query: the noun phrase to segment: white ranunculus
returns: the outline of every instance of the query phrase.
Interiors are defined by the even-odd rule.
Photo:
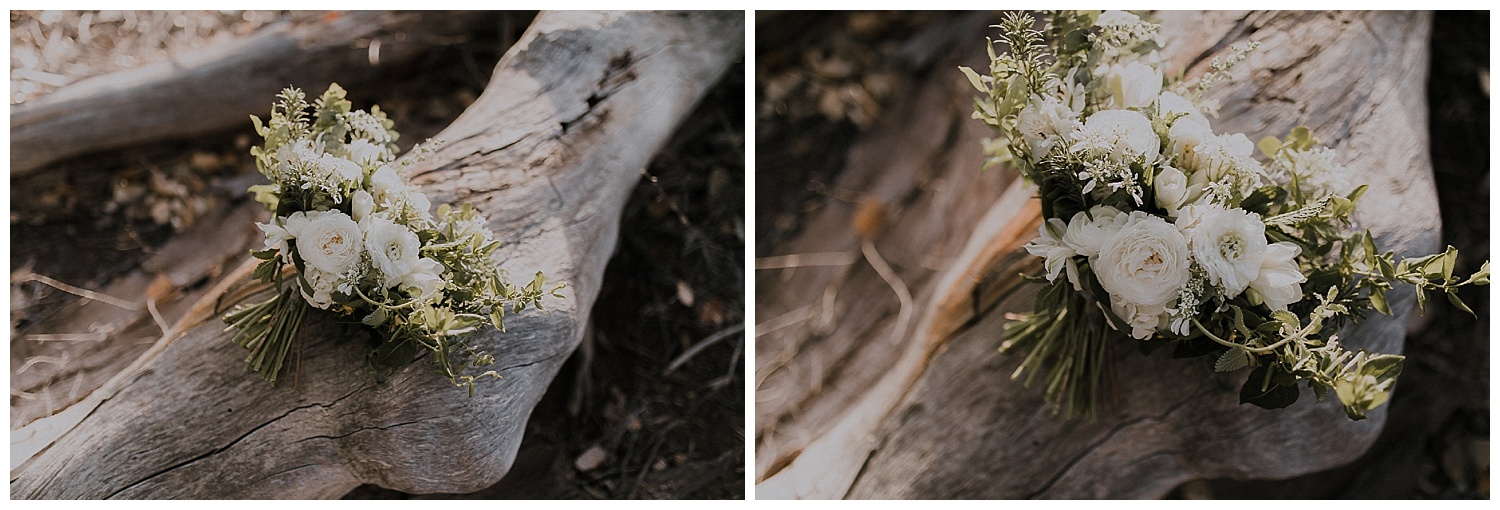
[[[1045,258],[1044,266],[1047,272],[1048,282],[1055,280],[1065,266],[1076,253],[1062,239],[1068,227],[1061,219],[1053,218],[1043,223],[1039,228],[1039,236],[1023,247],[1032,255]]]
[[[1160,218],[1141,211],[1132,211],[1121,230],[1103,244],[1097,257],[1091,258],[1091,265],[1102,286],[1111,296],[1136,306],[1164,306],[1177,296],[1179,289],[1187,283],[1190,277],[1188,244],[1177,228]]]
[[[1184,232],[1191,246],[1194,259],[1205,270],[1210,282],[1221,289],[1226,298],[1232,298],[1239,295],[1259,273],[1268,248],[1263,224],[1257,215],[1237,208],[1227,209],[1219,205],[1193,206],[1191,214],[1184,214],[1178,221],[1178,225]]]
[[[1164,166],[1162,171],[1156,175],[1153,181],[1153,187],[1155,191],[1155,201],[1157,206],[1167,210],[1168,214],[1174,217],[1178,216],[1180,209],[1196,198],[1202,191],[1201,186],[1195,186],[1189,183],[1187,176],[1179,170],[1170,166]]]
[[[328,273],[341,274],[358,262],[363,245],[360,226],[340,210],[310,212],[300,219],[295,219],[296,214],[288,218],[287,230],[296,236],[298,252],[306,264]]]
[[[1031,151],[1031,156],[1036,159],[1043,158],[1058,142],[1067,143],[1071,141],[1073,135],[1081,126],[1077,119],[1077,113],[1051,95],[1047,97],[1033,96],[1031,101],[1017,116],[1017,127]]]
[[[1296,259],[1300,252],[1300,247],[1292,243],[1280,242],[1268,245],[1257,276],[1248,286],[1261,296],[1263,302],[1273,310],[1287,310],[1288,305],[1300,301],[1303,296],[1300,284],[1306,281],[1306,277],[1300,272]]]
[[[1104,242],[1115,235],[1123,226],[1126,219],[1119,210],[1108,206],[1094,206],[1088,213],[1082,212],[1076,213],[1068,223],[1063,240],[1068,246],[1078,254],[1088,257],[1096,256]]]
[[[1153,104],[1161,90],[1162,76],[1160,71],[1148,65],[1138,62],[1132,62],[1128,65],[1114,64],[1108,67],[1107,82],[1111,96],[1117,106],[1123,108],[1144,108]]]
[[[361,222],[372,213],[375,207],[373,196],[367,191],[361,189],[354,192],[351,202],[351,208],[352,218],[357,222]]]
[[[361,138],[353,141],[345,146],[345,148],[350,160],[363,166],[387,160],[391,155],[389,150],[383,145],[378,145]]]
[[[371,216],[365,224],[364,241],[371,257],[372,265],[379,271],[388,287],[400,283],[402,279],[414,270],[420,255],[420,241],[416,234],[407,228],[380,216]]]
[[[403,194],[407,192],[407,187],[405,183],[396,172],[388,165],[382,165],[370,176],[370,188],[375,198],[381,200],[390,200],[386,197],[391,194]]]
[[[1107,155],[1115,161],[1129,161],[1141,156],[1146,156],[1149,161],[1159,150],[1159,139],[1152,128],[1150,121],[1141,113],[1128,110],[1103,110],[1095,113],[1086,119],[1083,127],[1076,136],[1078,140],[1070,149],[1075,152],[1082,152],[1097,155]]]
[[[1177,121],[1187,120],[1194,122],[1201,122],[1206,130],[1210,122],[1191,101],[1171,91],[1164,91],[1159,98],[1159,105],[1161,117],[1166,118],[1181,114]]]
[[[1167,313],[1164,305],[1137,305],[1112,297],[1111,302],[1111,309],[1131,327],[1130,335],[1135,339],[1144,340],[1148,339],[1166,323],[1171,319]]]

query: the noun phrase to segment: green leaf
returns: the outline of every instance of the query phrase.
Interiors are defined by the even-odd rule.
[[[1257,145],[1258,149],[1268,158],[1274,159],[1277,153],[1281,150],[1282,146],[1281,141],[1272,136],[1266,136],[1259,141]]]
[[[1477,314],[1464,303],[1456,294],[1455,290],[1449,289],[1446,293],[1447,300],[1455,307],[1469,314],[1477,319]]]
[[[1272,319],[1287,325],[1293,330],[1297,330],[1301,329],[1301,324],[1298,316],[1292,312],[1281,310],[1271,312]]]
[[[1308,385],[1314,392],[1317,402],[1321,402],[1327,399],[1329,392],[1329,387],[1314,380],[1308,379]]]
[[[361,321],[361,323],[367,326],[374,327],[379,326],[387,321],[389,314],[384,308],[378,308],[364,317]]]
[[[1297,400],[1300,392],[1295,386],[1284,386],[1275,384],[1265,385],[1267,371],[1270,370],[1271,365],[1264,365],[1252,371],[1240,391],[1240,404],[1249,403],[1265,409],[1276,409],[1288,407]]]
[[[1228,372],[1237,370],[1249,366],[1251,355],[1247,350],[1236,348],[1232,348],[1225,351],[1216,362],[1214,367],[1216,372]]]
[[[250,115],[251,120],[255,130],[257,134],[263,137],[266,135],[266,128],[261,120],[255,115]]]
[[[984,82],[981,76],[979,75],[969,67],[961,66],[959,68],[965,75],[977,91],[984,93],[989,93],[989,89]]]
[[[1392,313],[1388,303],[1384,296],[1385,289],[1376,287],[1371,289],[1369,293],[1369,299],[1373,307],[1382,314],[1388,315],[1392,315]]]
[[[251,251],[251,255],[256,258],[262,260],[270,260],[275,258],[279,251],[277,248],[272,248],[258,251],[254,250]]]

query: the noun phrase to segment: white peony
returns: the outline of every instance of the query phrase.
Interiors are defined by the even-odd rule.
[[[1141,211],[1132,211],[1121,230],[1103,244],[1097,257],[1091,259],[1091,265],[1101,284],[1110,295],[1136,306],[1164,306],[1177,296],[1179,291],[1190,279],[1188,243],[1177,228],[1160,218]]]
[[[361,222],[372,213],[375,207],[374,199],[370,193],[362,189],[355,191],[352,197],[351,204],[351,208],[352,218],[357,222]]]
[[[1082,212],[1076,213],[1069,222],[1063,240],[1072,250],[1083,256],[1090,257],[1096,256],[1106,240],[1112,237],[1122,228],[1127,217],[1118,210],[1108,206],[1094,206],[1088,213]]]
[[[363,166],[387,160],[391,157],[390,151],[383,145],[378,145],[361,138],[353,141],[345,146],[346,151],[350,160]]]
[[[1130,335],[1136,339],[1143,340],[1148,339],[1159,329],[1171,319],[1166,312],[1165,306],[1159,305],[1138,305],[1111,297],[1111,309],[1131,327]]]
[[[1160,140],[1153,130],[1150,121],[1141,113],[1128,110],[1104,110],[1095,113],[1086,119],[1084,126],[1077,134],[1078,141],[1070,148],[1074,152],[1081,152],[1094,155],[1106,155],[1116,162],[1130,161],[1142,156],[1154,156],[1159,149]]]
[[[1257,215],[1237,208],[1227,209],[1218,205],[1191,206],[1178,218],[1178,224],[1189,240],[1194,260],[1205,270],[1210,282],[1221,289],[1226,299],[1238,296],[1260,272],[1261,265],[1266,255],[1267,245],[1263,224]]]
[[[362,248],[362,234],[358,224],[340,210],[306,212],[298,212],[288,217],[285,230],[297,239],[297,249],[303,260],[309,266],[334,275],[343,273],[359,261]]]
[[[1186,159],[1193,169],[1205,173],[1208,180],[1213,181],[1221,180],[1228,173],[1249,171],[1260,166],[1252,157],[1254,144],[1242,133],[1211,136],[1205,139],[1193,148],[1191,157]]]
[[[1071,258],[1077,253],[1062,240],[1068,227],[1061,219],[1053,218],[1043,223],[1039,228],[1039,236],[1023,247],[1032,255],[1046,258],[1044,265],[1047,272],[1048,281],[1054,281],[1065,265],[1071,262]]]
[[[1108,67],[1107,82],[1110,94],[1116,106],[1123,108],[1144,108],[1153,104],[1161,90],[1162,82],[1162,75],[1160,71],[1148,65],[1136,61],[1127,65],[1115,64]]]
[[[415,233],[406,227],[395,223],[381,216],[372,216],[365,222],[364,242],[370,254],[372,265],[380,272],[387,287],[394,286],[415,269],[420,255],[420,241]]]
[[[1292,243],[1279,242],[1268,245],[1257,276],[1250,282],[1249,287],[1257,293],[1265,304],[1273,310],[1286,310],[1288,305],[1300,301],[1303,296],[1300,284],[1306,281],[1306,277],[1300,272],[1296,259],[1300,252],[1300,247]]]
[[[1077,119],[1077,113],[1051,95],[1045,98],[1033,95],[1031,102],[1017,115],[1017,128],[1030,149],[1033,159],[1042,159],[1058,142],[1069,143],[1073,135],[1081,126]]]

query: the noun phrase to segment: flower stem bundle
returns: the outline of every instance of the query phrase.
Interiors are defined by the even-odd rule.
[[[1453,274],[1457,251],[1397,260],[1393,252],[1378,250],[1371,233],[1358,230],[1350,217],[1367,186],[1352,182],[1351,174],[1305,126],[1254,143],[1244,134],[1218,134],[1212,129],[1203,93],[1231,78],[1230,69],[1257,47],[1254,42],[1238,45],[1191,83],[1164,75],[1158,26],[1134,14],[1118,11],[1050,12],[1041,28],[1031,15],[1010,13],[999,26],[1003,39],[989,42],[989,73],[960,68],[979,93],[973,116],[1000,135],[984,144],[988,165],[1011,165],[1038,188],[1044,222],[1026,250],[1045,259],[1043,275],[1028,278],[1043,284],[1031,313],[1007,325],[1001,352],[1025,354],[1013,378],[1044,376],[1047,398],[1068,416],[1095,416],[1111,339],[1122,334],[1141,341],[1146,349],[1169,343],[1179,357],[1212,356],[1215,371],[1250,370],[1239,400],[1269,409],[1292,405],[1305,381],[1320,401],[1334,393],[1351,419],[1359,420],[1387,400],[1404,361],[1402,356],[1344,349],[1336,332],[1372,311],[1393,314],[1384,294],[1398,284],[1412,285],[1423,307],[1430,292],[1442,292],[1453,305],[1472,314],[1455,293],[1461,285],[1488,285],[1488,262],[1468,278]]]
[[[314,319],[342,327],[341,334],[364,330],[372,340],[367,362],[377,373],[407,365],[423,351],[430,352],[437,372],[472,393],[477,376],[500,377],[492,370],[474,376],[471,369],[492,364],[494,357],[467,344],[468,336],[490,327],[503,331],[506,306],[514,311],[540,306],[544,295],[558,296],[561,285],[545,290],[545,278],[539,271],[527,285],[511,285],[491,257],[500,245],[486,226],[487,221],[470,206],[439,205],[434,215],[426,195],[400,177],[399,169],[431,150],[430,144],[415,151],[417,157],[396,161],[394,124],[375,106],[369,111],[355,110],[335,83],[311,105],[300,90],[289,88],[281,93],[268,122],[251,116],[265,144],[250,149],[259,169],[271,182],[248,190],[274,215],[269,223],[256,224],[266,234],[264,249],[251,252],[260,261],[251,278],[275,290],[268,300],[236,306],[224,318],[237,343],[249,350],[246,366],[274,384],[286,366],[291,347],[306,334],[304,324]]]

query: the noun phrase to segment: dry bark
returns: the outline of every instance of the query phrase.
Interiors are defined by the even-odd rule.
[[[364,346],[328,336],[310,338],[300,363],[300,385],[273,388],[243,366],[244,351],[230,341],[216,315],[213,291],[144,356],[81,403],[13,435],[13,446],[28,431],[51,445],[12,474],[11,495],[20,498],[300,498],[340,496],[363,482],[414,493],[470,492],[493,484],[509,470],[530,412],[580,338],[617,233],[619,213],[640,170],[700,97],[742,53],[743,16],[739,13],[567,13],[542,13],[500,62],[485,93],[439,137],[448,143],[408,175],[436,203],[465,200],[486,214],[503,247],[498,252],[504,268],[523,278],[537,269],[568,285],[565,299],[550,301],[549,311],[510,316],[507,333],[483,335],[474,342],[496,355],[501,380],[481,383],[474,398],[432,374],[424,359],[377,383],[364,367]]]
[[[264,28],[253,35],[187,53],[166,61],[88,79],[65,87],[40,100],[11,107],[11,174],[18,177],[32,173],[53,162],[93,152],[164,140],[186,138],[243,126],[249,113],[264,117],[269,103],[265,100],[290,84],[309,90],[324,90],[331,81],[356,89],[378,77],[380,70],[399,69],[432,50],[497,19],[497,14],[477,11],[391,13],[358,10],[303,25],[287,21]]]
[[[972,91],[957,73],[937,72],[853,149],[836,188],[865,191],[896,210],[873,243],[910,288],[916,302],[911,332],[888,332],[898,317],[898,304],[868,264],[758,272],[757,322],[797,323],[757,338],[757,496],[779,498],[1142,498],[1159,497],[1183,481],[1205,477],[1284,478],[1340,465],[1357,457],[1374,440],[1386,416],[1381,408],[1368,421],[1350,422],[1334,402],[1314,403],[1310,390],[1291,408],[1271,412],[1237,403],[1237,389],[1245,374],[1216,375],[1201,362],[1171,359],[1166,349],[1145,357],[1123,339],[1114,344],[1107,400],[1097,422],[1054,418],[1038,387],[1027,388],[1009,378],[1021,360],[997,354],[1005,313],[1030,310],[1031,294],[1012,276],[1037,264],[1018,247],[1033,235],[1040,215],[1026,188],[1005,188],[1015,178],[1008,171],[979,173],[979,139],[990,135],[968,118]],[[1239,78],[1209,93],[1222,103],[1215,131],[1280,136],[1298,124],[1308,125],[1371,187],[1356,218],[1388,248],[1410,255],[1434,251],[1440,226],[1427,151],[1424,91],[1430,15],[1386,13],[1162,13],[1173,64],[1195,77],[1233,42],[1254,38],[1264,45],[1234,73]],[[860,252],[860,239],[850,228],[854,208],[833,202],[806,220],[804,231],[771,253]],[[1376,316],[1344,336],[1348,346],[1400,353],[1406,313],[1391,318]],[[979,38],[951,64],[983,66]],[[1410,310],[1415,299],[1408,290],[1391,302],[1396,310]]]

